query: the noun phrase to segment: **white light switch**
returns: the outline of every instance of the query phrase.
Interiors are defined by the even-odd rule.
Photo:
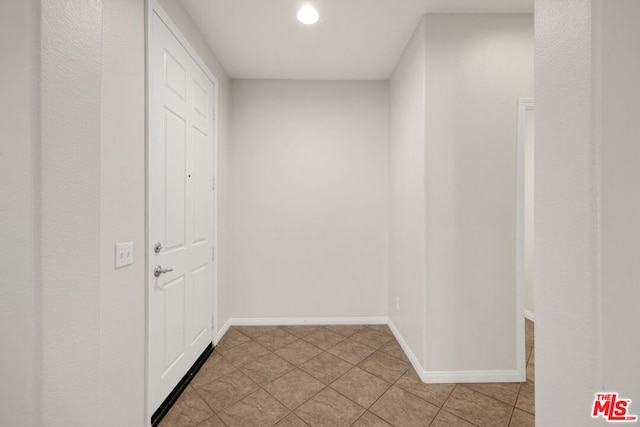
[[[119,268],[133,264],[133,242],[126,242],[124,243],[120,243],[116,244],[115,264],[115,268]]]

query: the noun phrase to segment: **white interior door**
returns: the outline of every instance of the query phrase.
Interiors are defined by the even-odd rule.
[[[214,85],[159,16],[154,12],[150,23],[149,52],[148,233],[148,401],[150,414],[155,411],[212,341],[213,237],[214,196],[213,192],[214,142]]]

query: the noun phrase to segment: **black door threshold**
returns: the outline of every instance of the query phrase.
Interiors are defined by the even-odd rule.
[[[213,344],[210,343],[193,365],[154,413],[151,418],[152,427],[156,427],[166,415],[175,403],[191,381],[212,353],[214,349]]]

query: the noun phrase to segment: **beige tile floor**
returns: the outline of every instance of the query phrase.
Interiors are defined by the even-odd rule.
[[[429,385],[421,383],[388,327],[381,325],[234,327],[227,332],[212,355],[161,423],[160,427],[267,426],[410,426],[455,427],[534,426],[534,375],[533,324],[526,321],[527,383],[473,384],[445,384]]]

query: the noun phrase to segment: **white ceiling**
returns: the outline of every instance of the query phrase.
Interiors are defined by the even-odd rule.
[[[421,17],[425,13],[533,13],[533,0],[238,0],[179,0],[189,13],[232,78],[275,79],[375,80],[388,78]],[[320,22],[311,26],[305,26],[296,20],[297,11],[302,4],[313,4],[320,12]]]

